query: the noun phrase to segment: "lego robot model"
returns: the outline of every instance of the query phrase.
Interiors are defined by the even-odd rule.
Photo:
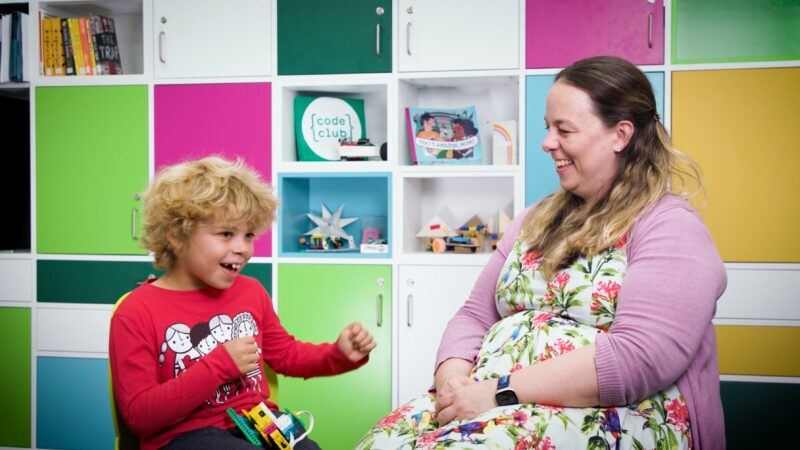
[[[242,416],[238,415],[231,407],[226,410],[228,414],[247,439],[255,446],[264,447],[263,443],[266,443],[268,448],[277,448],[281,450],[290,450],[294,448],[295,444],[305,438],[313,428],[313,416],[307,411],[292,412],[286,409],[286,413],[278,418],[263,402],[248,411],[242,409]],[[309,424],[305,432],[299,435],[299,419],[296,415],[304,414],[308,416]]]

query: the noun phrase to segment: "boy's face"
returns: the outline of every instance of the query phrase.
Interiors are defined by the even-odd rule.
[[[229,288],[253,254],[253,247],[256,236],[246,223],[227,223],[223,221],[216,221],[198,226],[177,256],[175,265],[168,273],[173,289],[186,290],[198,290],[209,286],[219,289]]]

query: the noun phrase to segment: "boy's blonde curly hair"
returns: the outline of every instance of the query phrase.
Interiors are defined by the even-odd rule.
[[[245,222],[254,233],[261,234],[274,220],[278,201],[271,186],[262,180],[257,173],[245,165],[241,159],[232,162],[217,156],[213,156],[185,162],[164,168],[157,175],[144,195],[144,214],[142,246],[153,253],[156,267],[162,269],[171,269],[176,261],[176,255],[199,225],[220,220],[230,223]]]

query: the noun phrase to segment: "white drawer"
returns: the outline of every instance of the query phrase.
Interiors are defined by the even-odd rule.
[[[37,323],[37,350],[44,351],[107,353],[111,311],[111,305],[106,309],[43,308],[38,308]]]
[[[33,288],[32,284],[33,276],[33,262],[29,259],[0,259],[0,301],[21,302],[31,302],[33,299]]]
[[[800,320],[800,267],[794,265],[748,264],[741,267],[727,265],[728,284],[726,291],[717,303],[716,319],[781,320]]]

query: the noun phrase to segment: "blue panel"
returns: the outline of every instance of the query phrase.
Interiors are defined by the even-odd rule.
[[[334,213],[340,206],[344,205],[342,217],[347,218],[356,217],[360,219],[346,227],[345,231],[354,236],[357,246],[360,242],[364,217],[378,216],[386,218],[386,238],[391,245],[392,240],[391,221],[391,175],[383,173],[357,174],[285,174],[279,176],[279,186],[282,204],[281,216],[278,229],[280,240],[279,254],[286,256],[337,257],[386,258],[391,256],[391,252],[387,254],[361,254],[357,252],[335,253],[299,253],[298,238],[313,228],[313,224],[305,215],[309,213],[321,215],[321,204],[325,205],[330,212]]]
[[[554,75],[526,76],[526,112],[525,129],[526,133],[525,160],[525,205],[527,206],[538,201],[542,198],[558,189],[559,183],[552,158],[542,150],[541,143],[547,134],[544,123],[546,95],[553,83]]]
[[[526,124],[525,193],[525,205],[527,206],[556,191],[559,187],[559,182],[552,159],[549,155],[542,150],[541,143],[547,134],[544,125],[545,105],[546,97],[555,77],[554,75],[526,76]],[[663,121],[664,113],[664,72],[659,72],[645,73],[653,87],[657,105],[657,110]]]
[[[92,449],[105,450],[114,448],[114,430],[111,417],[108,382],[108,359],[63,358],[39,357],[37,361],[37,437],[36,446],[40,448],[69,449]]]

